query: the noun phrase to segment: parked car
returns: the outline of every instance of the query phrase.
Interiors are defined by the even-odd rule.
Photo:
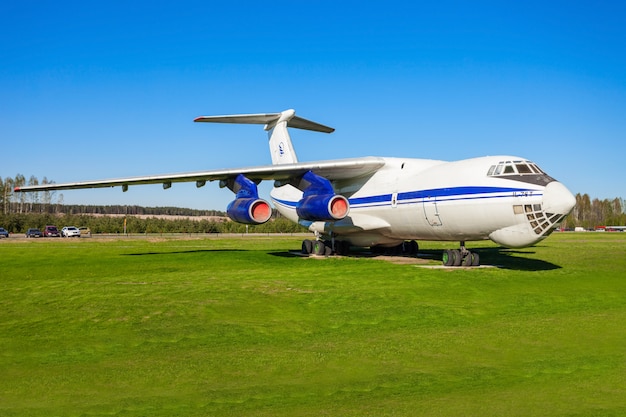
[[[73,226],[67,226],[62,228],[61,233],[62,237],[80,237],[81,233],[78,228],[77,228]]]
[[[5,229],[0,227],[0,238],[4,238],[3,237],[7,238],[9,237],[9,233]]]
[[[91,237],[91,232],[89,228],[87,227],[79,227],[80,235],[82,237]]]
[[[46,225],[43,232],[43,237],[60,237],[61,235],[59,231],[56,226],[50,225]]]
[[[26,233],[26,237],[29,238],[36,238],[41,237],[44,235],[42,233],[39,229],[35,228],[29,228]]]

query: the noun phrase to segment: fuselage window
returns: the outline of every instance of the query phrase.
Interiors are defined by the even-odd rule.
[[[516,175],[532,175],[537,174],[542,175],[546,175],[538,166],[530,161],[500,161],[497,165],[493,165],[488,168],[487,176]]]
[[[546,173],[542,171],[536,164],[532,164],[532,166],[536,169],[538,173],[543,174],[544,174]]]
[[[537,165],[530,161],[501,161],[497,165],[493,165],[488,169],[487,176],[513,175],[534,175],[532,174],[546,175]]]

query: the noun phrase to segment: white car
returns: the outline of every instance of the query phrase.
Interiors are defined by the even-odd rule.
[[[64,237],[80,237],[80,233],[79,229],[73,226],[68,226],[70,227],[63,227],[61,231],[61,235]]]

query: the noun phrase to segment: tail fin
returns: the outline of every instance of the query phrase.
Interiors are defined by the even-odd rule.
[[[198,117],[193,121],[198,122],[232,123],[247,124],[265,124],[264,130],[268,131],[270,152],[273,164],[285,164],[298,162],[287,128],[290,127],[327,133],[332,133],[335,129],[317,123],[312,121],[295,116],[295,110],[287,110],[280,113],[258,114],[250,114],[215,116],[206,116]]]

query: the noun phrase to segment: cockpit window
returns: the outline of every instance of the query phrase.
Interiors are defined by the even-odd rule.
[[[530,161],[521,161],[518,160],[514,161],[501,161],[496,165],[491,165],[487,173],[487,176],[493,176],[516,175],[516,174],[523,175],[546,175],[543,171],[537,167],[537,165]]]

